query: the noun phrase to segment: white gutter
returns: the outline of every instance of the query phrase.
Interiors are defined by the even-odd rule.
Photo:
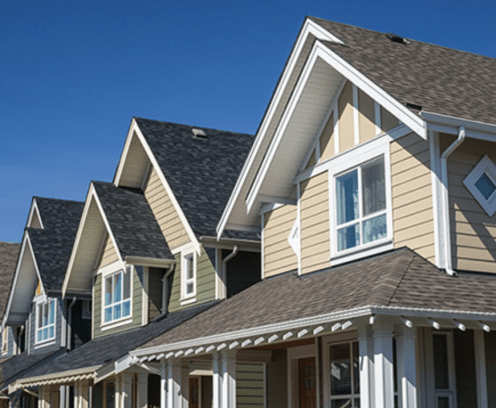
[[[449,157],[464,140],[466,135],[465,129],[463,126],[459,128],[458,137],[443,153],[441,157],[442,197],[441,195],[442,203],[441,209],[442,213],[444,234],[444,268],[449,275],[456,276],[457,274],[452,268],[450,222],[449,199],[448,174],[447,161]]]
[[[233,250],[233,251],[222,260],[223,266],[224,268],[227,263],[227,262],[233,258],[235,257],[238,252],[238,245],[234,245]]]

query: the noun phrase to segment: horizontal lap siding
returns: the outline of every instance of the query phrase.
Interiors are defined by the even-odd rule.
[[[352,91],[352,84],[348,80],[338,100],[338,112],[339,144],[340,153],[352,148],[355,144],[354,135],[354,113]]]
[[[189,237],[183,224],[155,169],[153,168],[151,172],[144,192],[147,200],[151,208],[170,247],[173,248],[185,244],[189,242]]]
[[[264,277],[268,277],[296,269],[298,265],[297,257],[289,243],[288,238],[297,216],[297,207],[293,205],[285,205],[274,210],[264,215],[264,234],[263,238],[264,264]]]
[[[417,135],[410,134],[391,143],[391,173],[394,241],[395,247],[408,246],[430,261],[434,261],[435,255],[434,226],[433,220],[432,191],[429,142],[422,139]]]
[[[107,237],[107,238],[104,250],[99,267],[100,268],[101,268],[114,262],[118,261],[118,255],[115,249],[115,247],[110,237]]]
[[[236,408],[245,408],[264,407],[264,371],[263,364],[254,364],[236,363]]]
[[[300,201],[301,219],[301,261],[303,274],[324,268],[330,265],[329,259],[330,253],[329,195],[328,186],[328,173],[325,172],[302,183],[301,184],[301,197]]]
[[[375,123],[375,107],[374,100],[362,91],[358,89],[358,97],[359,119],[359,137],[360,143],[370,140],[376,136]]]
[[[490,218],[462,182],[486,154],[496,165],[496,152],[492,143],[467,139],[449,158],[448,162],[451,228],[451,245],[454,269],[496,273],[496,214]],[[454,140],[453,136],[441,135],[440,138],[441,152]]]

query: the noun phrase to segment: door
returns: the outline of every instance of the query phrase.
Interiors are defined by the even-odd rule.
[[[198,408],[200,407],[199,400],[199,378],[197,377],[193,377],[189,379],[189,408]]]
[[[316,386],[317,382],[315,357],[312,357],[305,358],[299,359],[299,408],[316,408]]]

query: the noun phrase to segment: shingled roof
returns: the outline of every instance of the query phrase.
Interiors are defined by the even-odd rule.
[[[0,242],[0,318],[2,320],[5,309],[11,284],[15,270],[18,255],[20,247],[20,244],[14,243]]]
[[[93,185],[115,239],[118,248],[123,259],[127,256],[135,256],[159,259],[174,259],[153,213],[142,191],[138,189],[120,188],[111,183],[93,181]]]
[[[457,117],[496,125],[496,98],[496,59],[484,56],[408,39],[408,44],[393,42],[383,33],[312,17],[309,18],[344,42],[345,46],[335,43],[325,42],[326,46],[340,56],[367,77],[404,105],[408,103],[420,106],[423,111]]]
[[[44,229],[54,229],[59,231],[68,235],[75,235],[78,227],[84,203],[76,201],[57,199],[34,196],[33,199],[35,201],[40,214]]]
[[[216,236],[216,227],[219,220],[254,140],[253,135],[216,130],[139,118],[135,119],[156,159],[191,227],[197,236]],[[254,238],[253,234],[249,234],[238,232],[229,232],[225,235],[232,238]],[[194,137],[192,129],[201,129],[206,134],[206,138]]]
[[[264,280],[219,304],[180,326],[154,339],[141,348],[146,348],[192,340],[201,337],[205,337],[281,323],[369,306],[431,309],[435,310],[486,313],[496,313],[496,304],[493,300],[496,289],[496,276],[477,274],[461,274],[456,277],[450,276],[408,248],[401,248],[384,254],[299,277],[293,272]]]

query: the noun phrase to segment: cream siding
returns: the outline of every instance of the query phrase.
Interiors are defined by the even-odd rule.
[[[309,159],[305,168],[307,169],[308,168],[313,167],[316,163],[316,154],[315,150],[314,150],[311,155]]]
[[[434,262],[435,258],[434,231],[432,200],[432,190],[430,166],[430,156],[429,143],[413,133],[391,142],[391,176],[394,244],[396,248],[406,246],[414,250],[427,259]]]
[[[257,407],[264,408],[264,368],[262,364],[247,364],[238,362],[236,365],[236,408],[253,408]]]
[[[150,173],[148,181],[145,188],[144,194],[157,220],[170,248],[175,248],[181,245],[188,243],[190,240],[186,230],[180,218],[155,169],[153,168]]]
[[[454,269],[496,273],[496,214],[490,218],[462,182],[482,158],[486,154],[496,165],[496,150],[493,143],[467,139],[449,158],[448,162],[451,229],[451,249]],[[454,136],[440,135],[440,141],[441,153],[454,140]]]
[[[330,234],[328,176],[327,172],[325,172],[301,183],[301,198],[300,202],[301,212],[301,262],[302,274],[308,273],[314,271],[330,266],[329,260],[330,252]]]
[[[334,113],[332,113],[329,118],[327,123],[320,137],[319,141],[320,145],[321,161],[326,160],[334,156],[334,145],[335,141],[334,128]]]
[[[108,236],[107,235],[106,242],[104,249],[98,269],[100,269],[110,264],[119,260],[119,258],[114,245],[110,237]]]
[[[386,132],[400,125],[399,120],[388,111],[382,107],[381,108],[381,128],[383,132]]]
[[[374,100],[362,91],[358,89],[358,99],[359,121],[359,137],[360,143],[370,140],[376,136],[375,123],[375,105]]]
[[[351,148],[355,145],[354,136],[354,112],[352,90],[352,84],[348,80],[338,100],[339,138],[340,152],[343,152]]]
[[[297,207],[293,205],[286,205],[264,214],[264,230],[262,247],[264,252],[264,277],[269,277],[292,270],[297,269],[298,265],[298,260],[296,255],[288,241],[291,230],[297,217]]]

